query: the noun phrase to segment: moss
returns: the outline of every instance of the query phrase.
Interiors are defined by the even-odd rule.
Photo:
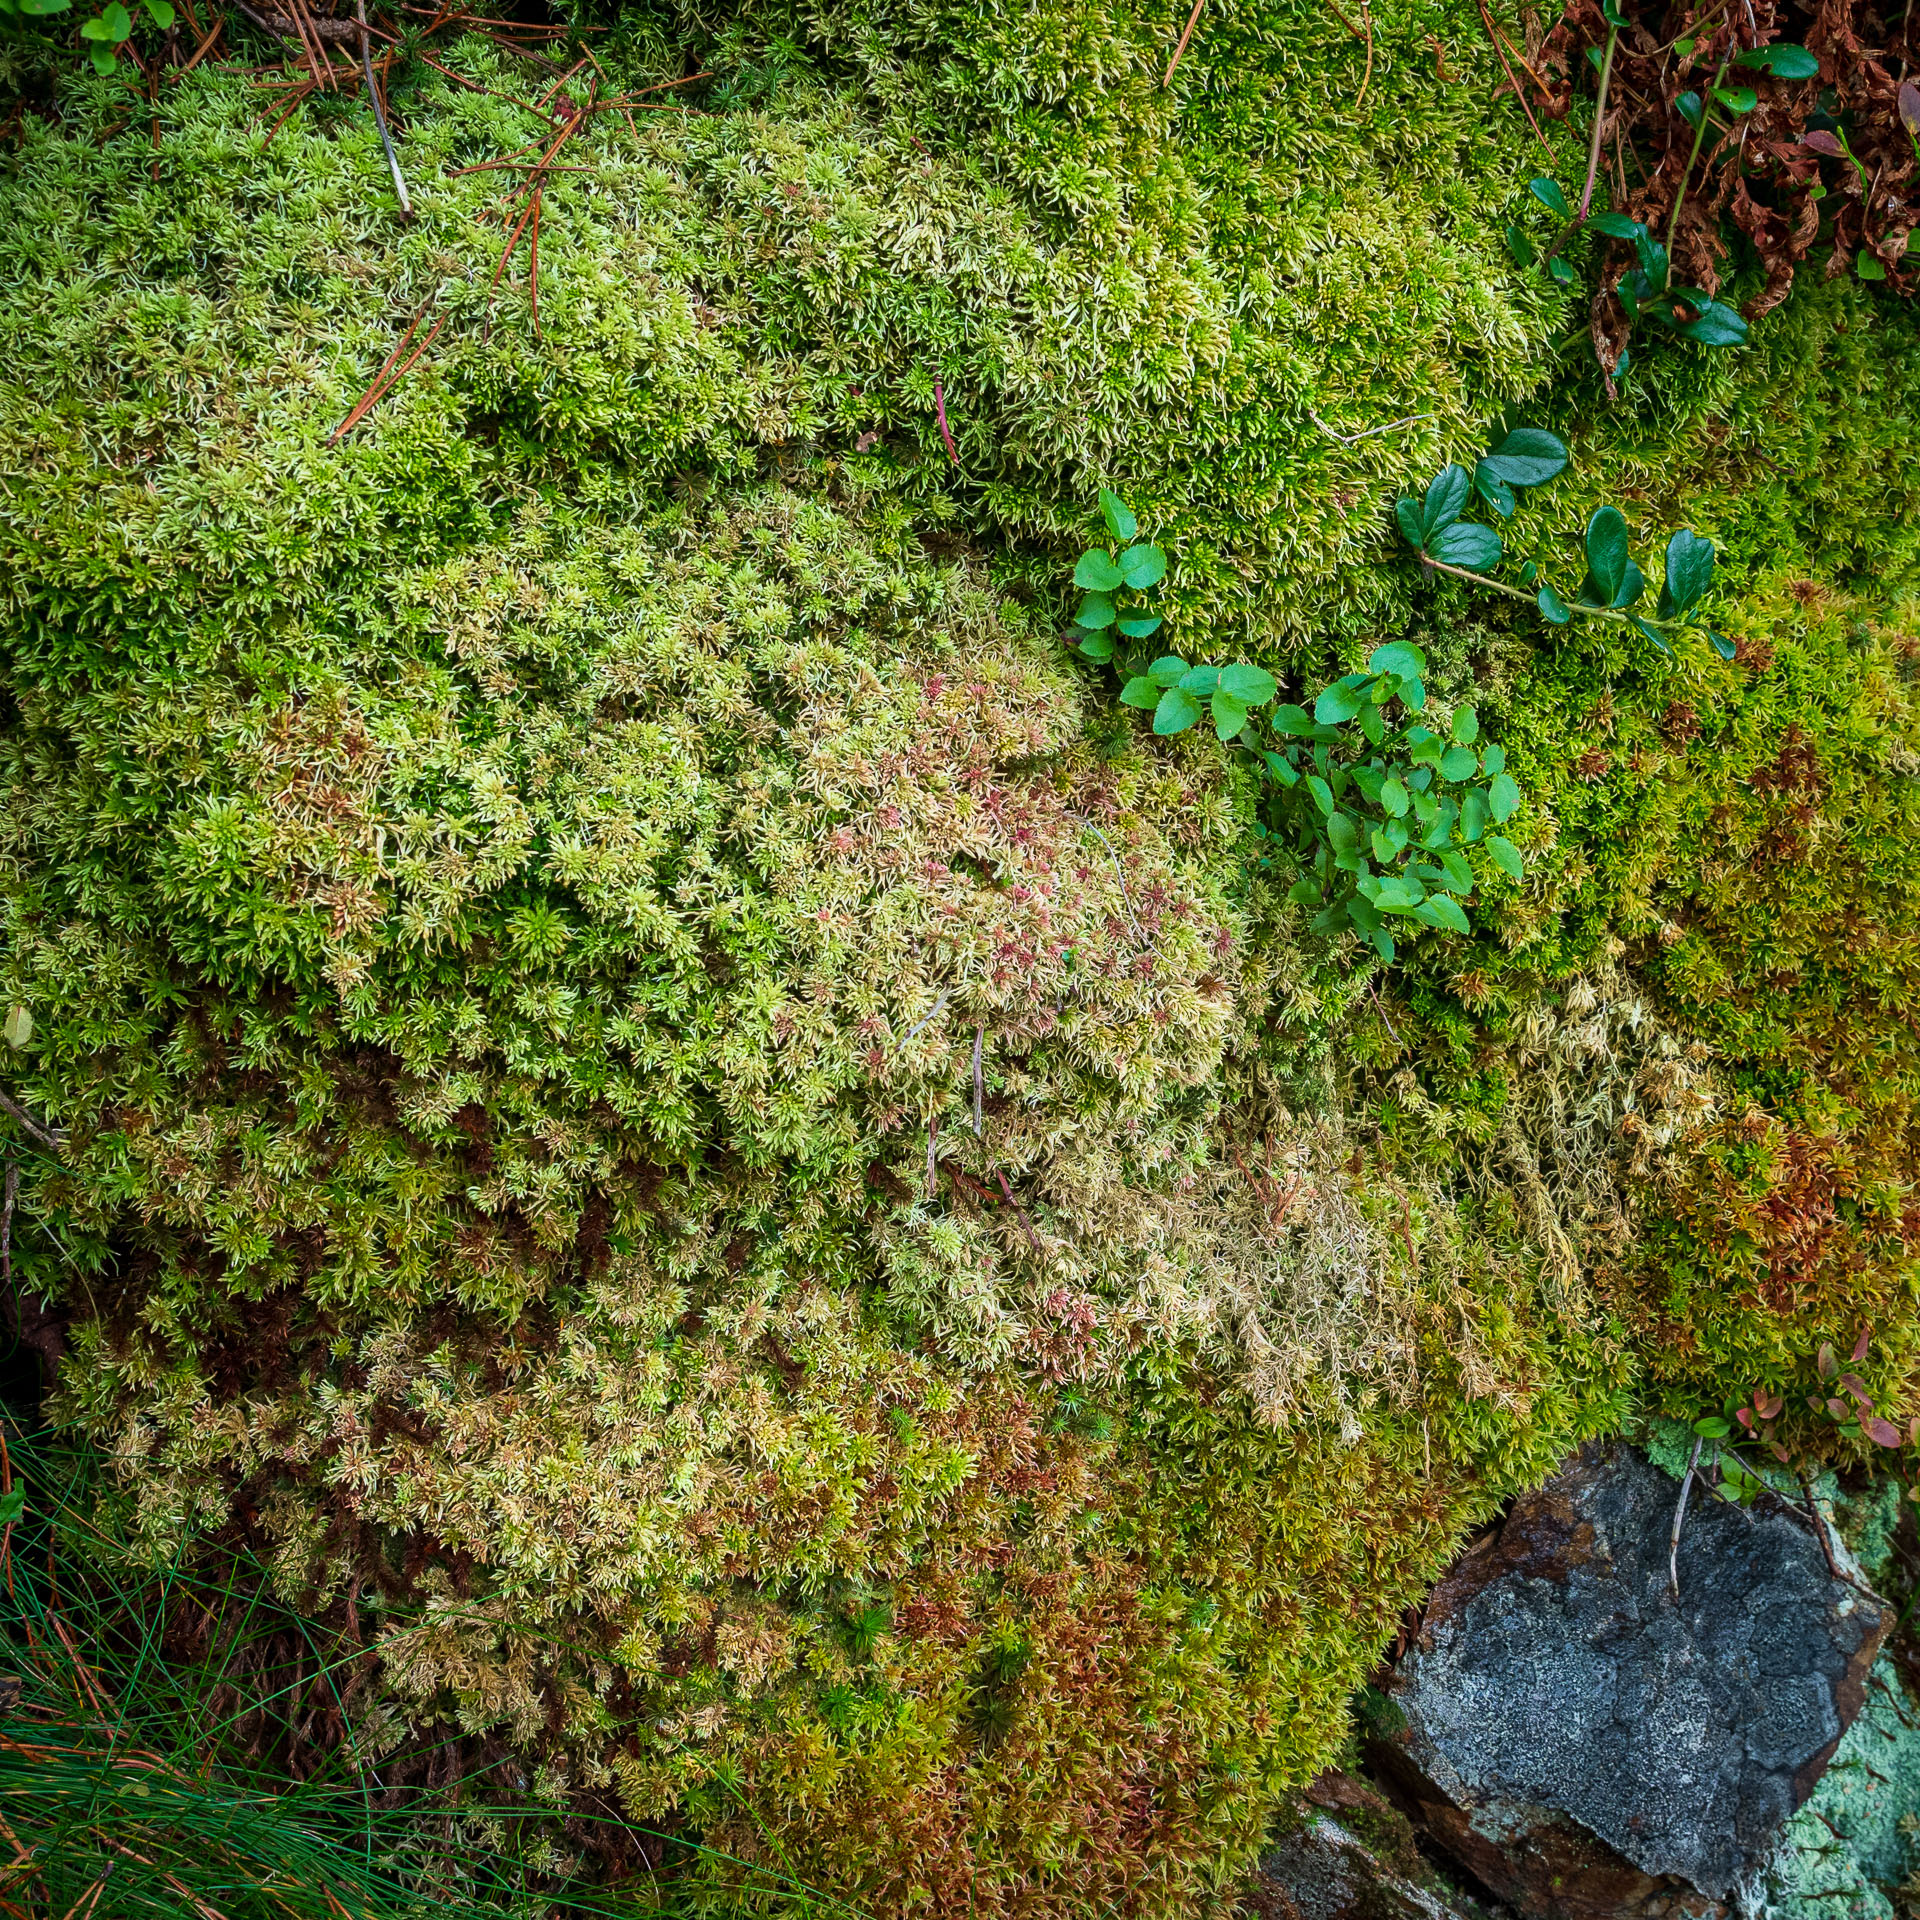
[[[25,1174],[23,1272],[76,1312],[64,1408],[115,1451],[148,1550],[224,1528],[273,1554],[288,1591],[380,1622],[384,1686],[422,1725],[498,1732],[529,1757],[545,1803],[611,1793],[630,1814],[891,1911],[1188,1913],[1243,1865],[1277,1796],[1325,1762],[1381,1643],[1469,1526],[1624,1412],[1641,1377],[1682,1398],[1808,1338],[1745,1240],[1809,1139],[1857,1208],[1803,1282],[1825,1313],[1879,1312],[1894,1372],[1913,1348],[1903,1227],[1905,1040],[1851,1076],[1841,1037],[1899,979],[1897,747],[1909,718],[1894,626],[1913,560],[1896,432],[1833,396],[1911,394],[1911,328],[1848,292],[1796,296],[1747,362],[1656,369],[1638,424],[1596,415],[1542,516],[1574,526],[1595,489],[1631,486],[1648,526],[1686,503],[1729,548],[1741,667],[1580,651],[1388,566],[1380,492],[1479,444],[1508,403],[1543,390],[1562,312],[1504,253],[1524,167],[1483,135],[1491,57],[1427,7],[1374,10],[1375,68],[1326,9],[1220,7],[1166,88],[1164,22],[910,9],[686,24],[724,71],[705,112],[596,120],[543,201],[538,327],[521,255],[499,279],[498,175],[457,171],[519,144],[525,116],[431,75],[398,92],[420,220],[389,221],[370,129],[295,116],[262,154],[245,79],[200,70],[163,94],[160,159],[89,80],[23,133],[0,197],[0,630],[4,631],[0,996],[35,1015],[14,1083],[71,1141]],[[1058,584],[1096,480],[1119,482],[1173,551],[1175,631],[1299,675],[1403,627],[1431,646],[1437,700],[1477,698],[1529,787],[1536,880],[1491,899],[1484,941],[1420,946],[1392,982],[1308,944],[1250,841],[1251,789],[1208,744],[1129,731],[1057,642]],[[1820,405],[1837,409],[1778,486],[1755,448]],[[399,340],[433,343],[359,427],[333,436]],[[1827,784],[1804,822],[1784,744],[1802,726]],[[474,39],[448,62],[504,94],[521,76]],[[1588,778],[1584,737],[1613,725],[1622,771]],[[666,78],[642,40],[606,56],[614,74]],[[1825,804],[1875,840],[1863,858],[1827,838]],[[1767,862],[1784,825],[1832,856]],[[1755,1111],[1766,1165],[1727,1167]]]

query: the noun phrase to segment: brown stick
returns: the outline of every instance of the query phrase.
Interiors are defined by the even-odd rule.
[[[943,386],[937,375],[934,381],[934,393],[938,426],[952,465],[958,469],[959,464],[956,447],[948,425],[944,403]]]
[[[1206,0],[1194,0],[1192,10],[1164,75],[1162,83],[1163,88],[1169,83],[1186,49],[1204,6]]]
[[[1496,29],[1486,5],[1486,0],[1478,0],[1480,14],[1515,97],[1522,106],[1536,139],[1543,149],[1551,153],[1551,147],[1546,141],[1509,62],[1502,38]]]
[[[16,1120],[37,1140],[51,1151],[58,1152],[64,1146],[65,1134],[63,1129],[52,1128],[39,1121],[26,1109],[0,1090],[0,1108]]]
[[[1025,1211],[1014,1197],[1004,1172],[996,1170],[996,1177],[1007,1202],[1017,1214],[1037,1257],[1044,1262],[1045,1256],[1044,1249],[1030,1220]]]

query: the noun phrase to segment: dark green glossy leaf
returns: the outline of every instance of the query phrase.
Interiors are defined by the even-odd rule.
[[[1717,87],[1712,90],[1714,99],[1734,114],[1745,114],[1751,112],[1757,104],[1757,94],[1753,89],[1744,87]]]
[[[1506,239],[1509,251],[1516,263],[1522,267],[1532,266],[1537,258],[1537,252],[1532,241],[1520,227],[1510,224],[1506,229]]]
[[[1609,605],[1619,592],[1625,579],[1628,563],[1628,532],[1624,516],[1611,505],[1599,508],[1591,517],[1585,534],[1585,549],[1594,582]]]
[[[1715,558],[1714,542],[1683,528],[1671,535],[1666,552],[1666,594],[1675,613],[1686,613],[1701,599],[1711,585]]]
[[[1818,77],[1821,63],[1806,47],[1790,43],[1776,43],[1767,47],[1743,50],[1734,56],[1737,65],[1767,71],[1777,78],[1787,80],[1802,80]]]
[[[1427,550],[1433,558],[1446,564],[1484,573],[1498,564],[1504,550],[1499,535],[1492,529],[1473,522],[1455,521],[1427,541]]]
[[[1541,614],[1552,624],[1563,626],[1570,622],[1571,612],[1560,596],[1549,586],[1542,585],[1536,596],[1536,603]]]
[[[1700,128],[1704,117],[1704,105],[1698,92],[1688,90],[1677,97],[1675,104],[1682,116],[1697,132]]]
[[[1450,462],[1429,484],[1422,503],[1422,545],[1430,547],[1436,534],[1455,520],[1464,509],[1470,496],[1471,478],[1466,469]]]
[[[1423,543],[1424,534],[1421,503],[1411,495],[1403,495],[1395,501],[1395,517],[1403,536],[1412,547],[1419,549]]]
[[[1708,629],[1708,638],[1717,654],[1724,660],[1731,661],[1737,657],[1738,648],[1736,643],[1717,630]]]
[[[1517,500],[1511,488],[1493,470],[1488,460],[1482,459],[1476,465],[1474,472],[1474,486],[1481,499],[1503,518],[1510,518],[1517,509]]]
[[[1603,212],[1589,216],[1587,226],[1610,237],[1632,240],[1647,231],[1644,223],[1614,212]]]
[[[1676,330],[1689,339],[1704,346],[1729,346],[1744,343],[1748,334],[1747,324],[1735,309],[1719,301],[1709,301],[1693,322],[1677,326]]]
[[[1549,178],[1537,176],[1529,180],[1529,191],[1543,204],[1563,218],[1571,218],[1571,209],[1564,193],[1557,183]]]

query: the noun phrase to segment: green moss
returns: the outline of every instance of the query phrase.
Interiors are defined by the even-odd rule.
[[[1726,544],[1742,667],[1580,651],[1390,565],[1382,492],[1478,446],[1508,402],[1543,393],[1564,313],[1504,253],[1528,163],[1485,133],[1492,56],[1429,7],[1376,9],[1374,67],[1325,8],[1218,9],[1168,87],[1164,21],[907,10],[687,27],[725,76],[706,112],[595,121],[543,199],[538,328],[522,254],[499,281],[501,175],[458,171],[518,145],[526,116],[432,75],[398,91],[420,220],[390,220],[370,128],[298,114],[262,153],[245,79],[200,71],[163,93],[161,155],[83,80],[58,127],[31,118],[0,192],[1,997],[36,1020],[9,1084],[71,1135],[24,1177],[20,1267],[77,1313],[64,1407],[115,1452],[149,1551],[202,1527],[249,1529],[293,1592],[381,1623],[384,1694],[426,1725],[500,1735],[532,1760],[538,1797],[593,1794],[884,1910],[1189,1913],[1245,1861],[1278,1794],[1318,1769],[1393,1623],[1474,1521],[1623,1414],[1640,1377],[1684,1398],[1815,1337],[1768,1297],[1750,1226],[1815,1128],[1859,1212],[1809,1283],[1833,1311],[1881,1313],[1893,1371],[1914,1346],[1898,1215],[1906,1042],[1850,1079],[1841,1039],[1906,966],[1897,889],[1907,790],[1886,777],[1910,719],[1891,610],[1912,582],[1911,473],[1886,418],[1913,390],[1911,327],[1848,292],[1797,297],[1745,361],[1656,363],[1643,412],[1591,419],[1575,474],[1527,511],[1557,528],[1624,486],[1647,533],[1685,511]],[[1430,648],[1438,703],[1476,698],[1528,787],[1529,890],[1492,888],[1484,941],[1422,944],[1392,982],[1310,946],[1255,856],[1248,784],[1204,740],[1146,738],[1057,643],[1061,580],[1096,480],[1118,482],[1172,552],[1175,633],[1298,674],[1404,628]],[[1753,779],[1803,727],[1835,810],[1873,843],[1767,864],[1798,799]],[[439,331],[353,431],[333,436],[398,343]],[[471,40],[448,63],[505,93],[521,73]],[[1827,407],[1788,475],[1770,473],[1784,426]],[[628,43],[611,71],[664,76]]]

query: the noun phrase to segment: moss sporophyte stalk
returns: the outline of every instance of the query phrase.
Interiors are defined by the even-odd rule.
[[[281,32],[201,9],[198,37],[139,21],[109,77],[66,25],[4,28],[0,80],[34,103],[0,127],[0,1081],[16,1179],[6,1250],[70,1440],[99,1462],[99,1535],[130,1582],[242,1565],[347,1663],[310,1727],[371,1757],[443,1752],[549,1836],[538,1873],[660,1872],[695,1912],[795,1885],[866,1914],[1197,1915],[1237,1882],[1282,1797],[1326,1765],[1405,1609],[1503,1502],[1642,1409],[1760,1423],[1796,1460],[1912,1471],[1917,1347],[1915,924],[1920,336],[1899,275],[1774,270],[1730,212],[1721,273],[1694,220],[1726,158],[1710,128],[1669,254],[1749,327],[1725,348],[1650,324],[1608,384],[1589,347],[1607,229],[1573,236],[1569,287],[1509,252],[1534,176],[1582,181],[1597,74],[1545,112],[1519,19],[1376,0],[1355,22],[1288,0],[1186,13],[827,0],[506,30],[371,8],[367,82],[355,16],[331,86]],[[1879,243],[1881,213],[1831,186],[1823,247]],[[403,221],[367,87],[377,86],[413,213]],[[1765,114],[1800,83],[1747,69]]]

